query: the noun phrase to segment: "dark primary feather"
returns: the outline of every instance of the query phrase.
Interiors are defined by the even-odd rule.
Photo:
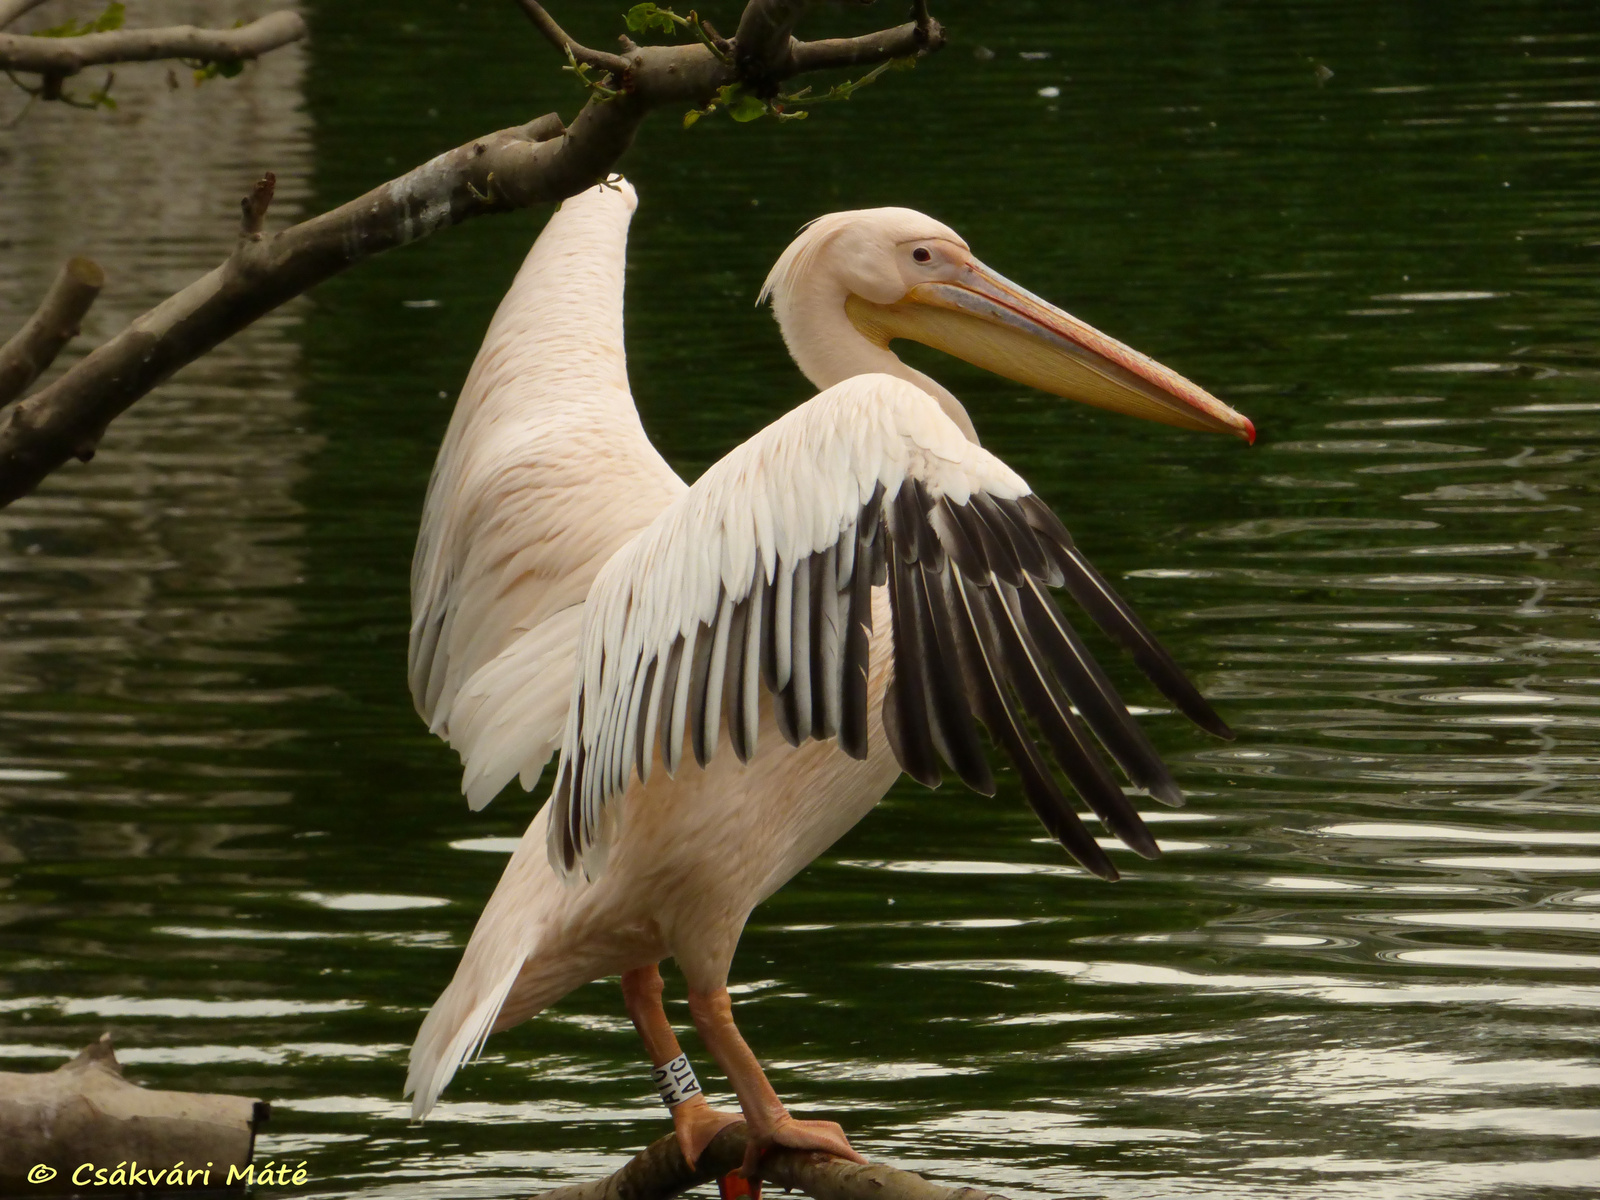
[[[1108,829],[1145,858],[1156,858],[1160,851],[1131,802],[1106,766],[1083,723],[1071,712],[1070,705],[1047,668],[1027,624],[1022,620],[1015,590],[999,584],[984,598],[999,634],[1003,653],[1011,662],[1011,673],[1031,715],[1049,743],[1058,762],[1076,790],[1102,820]]]
[[[1026,799],[1051,835],[1081,864],[1100,877],[1113,881],[1120,875],[1071,808],[1035,746],[1022,729],[1005,687],[1004,671],[979,589],[958,575],[954,581],[955,611],[965,617],[954,622],[974,684],[981,718],[1005,750],[1019,774]]]
[[[952,618],[940,587],[940,574],[922,571],[912,575],[920,649],[926,665],[925,677],[929,684],[929,711],[941,756],[963,782],[982,795],[992,796],[997,788],[976,729],[969,701],[970,687],[950,625]]]
[[[633,678],[600,732],[608,762],[589,762],[581,749],[559,778],[553,815],[562,820],[561,858],[571,866],[596,837],[599,805],[583,801],[587,790],[603,801],[626,786],[629,765],[643,774],[654,750],[647,737],[653,715],[665,767],[677,771],[685,739],[702,767],[715,754],[721,721],[741,762],[755,755],[761,692],[770,694],[779,732],[790,745],[832,738],[854,759],[867,757],[872,588],[888,584],[893,673],[881,709],[886,736],[901,769],[931,788],[941,782],[941,762],[973,789],[992,795],[997,785],[977,729],[979,722],[1016,770],[1026,800],[1052,835],[1090,872],[1115,879],[1116,868],[1069,803],[1063,778],[1111,832],[1142,856],[1153,857],[1159,849],[1108,765],[1107,754],[1136,785],[1167,804],[1181,804],[1182,794],[1149,739],[1047,590],[1062,585],[1099,627],[1126,648],[1163,694],[1200,726],[1228,738],[1228,729],[1132,610],[1082,555],[1054,513],[1032,493],[1011,500],[977,491],[961,504],[910,477],[889,498],[882,482],[832,546],[756,568],[745,595],[720,594],[715,617],[630,668]],[[632,737],[618,736],[611,725],[626,721]]]
[[[796,745],[812,738],[812,680],[811,573],[812,556],[804,555],[796,562],[792,577],[791,624],[791,671],[788,689],[785,695]]]
[[[1021,566],[1008,540],[1003,541],[972,503],[954,506],[951,511],[979,556],[982,570],[968,575],[969,580],[985,587],[992,576],[1017,587],[1022,583]]]
[[[776,635],[777,611],[777,594],[785,584],[785,576],[780,563],[770,583],[763,572],[759,581],[762,599],[761,635],[759,665],[764,688],[770,693],[776,693],[780,687],[777,671],[777,640]]]
[[[1159,848],[1104,759],[1102,746],[1136,784],[1165,803],[1182,803],[1181,793],[1150,742],[1045,589],[1051,583],[1072,582],[1089,595],[1090,616],[1110,623],[1165,694],[1198,693],[1129,609],[1079,555],[1054,514],[1032,495],[1004,500],[978,491],[964,504],[932,496],[914,479],[884,509],[891,611],[894,623],[894,674],[884,701],[885,727],[898,762],[914,778],[931,786],[937,781],[939,759],[980,791],[993,782],[971,721],[975,714],[1015,765],[1030,804],[1068,852],[1095,874],[1115,875],[1109,860],[1067,803],[1054,771],[1059,771],[1109,831],[1142,856],[1155,857]],[[1216,717],[1185,694],[1184,712]],[[1028,730],[1035,729],[1056,765],[1053,771]]]
[[[664,670],[658,713],[656,733],[661,747],[663,764],[669,775],[674,774],[677,766],[677,755],[669,748],[672,710],[677,690],[678,679],[683,665],[684,640],[681,636],[673,640]]]
[[[983,577],[987,571],[984,558],[968,535],[964,524],[955,513],[953,503],[947,496],[940,499],[928,515],[929,524],[942,544],[967,578],[976,580]]]
[[[1033,531],[1025,525],[1013,521],[1007,509],[992,497],[980,492],[973,495],[971,503],[989,527],[1010,551],[1021,572],[1036,578],[1044,578],[1049,574],[1048,560]]]
[[[1205,700],[1135,612],[1078,550],[1071,536],[1051,509],[1031,493],[1018,501],[1031,527],[1045,535],[1047,552],[1063,575],[1063,586],[1106,634],[1123,646],[1155,686],[1193,723],[1221,738],[1233,741],[1234,733]]]
[[[893,626],[893,651],[894,671],[889,685],[899,718],[900,744],[897,759],[905,772],[927,787],[937,787],[941,779],[929,728],[922,656],[917,637],[918,622],[913,603],[910,579],[911,565],[898,554],[891,554],[889,560],[889,589]]]
[[[724,710],[727,714],[730,742],[741,763],[747,763],[755,751],[756,734],[748,728],[751,704],[747,704],[748,672],[756,667],[756,660],[751,646],[752,634],[758,639],[760,631],[751,629],[751,619],[759,620],[761,601],[758,582],[752,584],[752,591],[735,606],[730,621],[727,664],[724,685]]]
[[[645,676],[640,685],[641,700],[638,711],[634,742],[636,771],[641,779],[647,775],[649,763],[654,755],[648,732],[649,721],[652,710],[653,685],[660,665],[659,659],[652,656],[645,669]]]
[[[1169,805],[1180,806],[1184,800],[1170,773],[1139,724],[1134,720],[1108,677],[1087,650],[1068,621],[1040,590],[1039,585],[1031,580],[1017,594],[1023,617],[1071,702],[1133,783]]]
[[[719,601],[715,625],[703,639],[710,643],[703,675],[698,663],[695,683],[691,691],[692,743],[697,764],[703,768],[714,756],[719,738],[719,731],[724,698],[724,684],[735,603],[725,590],[719,589]]]
[[[874,508],[869,519],[866,510],[852,531],[850,550],[852,558],[841,670],[841,706],[839,744],[845,753],[858,761],[866,759],[868,751],[868,684],[869,642],[872,625],[871,587],[872,540],[878,535],[878,509]],[[883,489],[880,483],[875,499]]]

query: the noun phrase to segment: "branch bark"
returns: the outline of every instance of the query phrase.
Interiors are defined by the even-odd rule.
[[[777,44],[778,61],[754,64],[752,77],[700,44],[635,47],[628,52],[620,91],[596,92],[567,129],[554,114],[468,142],[340,207],[276,234],[246,237],[222,265],[145,314],[43,389],[0,412],[0,507],[24,495],[69,458],[91,455],[109,422],[171,374],[279,305],[359,261],[478,216],[563,200],[607,177],[651,109],[671,104],[706,105],[722,86],[757,78],[782,80],[798,73],[928,53],[942,45],[943,35],[936,23],[927,31],[912,23],[859,38]],[[752,0],[748,7],[766,13],[770,29],[782,23],[774,14],[797,7],[788,0]]]
[[[1004,1200],[994,1194],[971,1188],[952,1188],[928,1180],[916,1174],[880,1164],[861,1165],[818,1153],[785,1150],[768,1153],[762,1160],[761,1173],[765,1184],[803,1192],[820,1200]],[[746,1127],[741,1123],[727,1127],[714,1138],[693,1169],[685,1162],[674,1134],[658,1139],[606,1179],[550,1190],[531,1200],[665,1200],[697,1185],[717,1179],[742,1166],[746,1145]]]
[[[0,409],[22,393],[54,360],[60,351],[79,331],[80,322],[97,297],[104,283],[104,273],[98,265],[87,258],[75,257],[64,265],[35,313],[12,338],[0,347]]]
[[[792,59],[793,31],[808,6],[808,0],[760,0],[747,5],[741,17],[734,40],[736,49],[735,62],[743,76],[754,83],[758,95],[770,96],[786,72],[793,74]]]
[[[46,37],[0,33],[0,69],[36,73],[59,79],[73,75],[87,67],[112,63],[177,59],[222,63],[249,60],[307,36],[305,21],[296,13],[284,11],[266,16],[235,30],[216,30],[185,26],[103,32],[74,37]]]

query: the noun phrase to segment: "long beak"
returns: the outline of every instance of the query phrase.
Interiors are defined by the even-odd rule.
[[[1233,434],[1253,444],[1256,432],[1250,420],[1184,377],[1075,318],[973,260],[959,281],[921,283],[892,305],[879,305],[852,294],[845,305],[848,315],[862,334],[882,346],[895,338],[909,338],[954,355],[1001,376],[1065,398],[1183,428]]]

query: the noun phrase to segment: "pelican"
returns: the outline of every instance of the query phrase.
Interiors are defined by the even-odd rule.
[[[623,341],[624,254],[636,192],[617,176],[565,202],[542,231],[495,316],[462,390],[430,482],[413,566],[409,680],[420,715],[462,756],[464,794],[476,810],[517,776],[529,791],[558,754],[551,795],[529,825],[411,1051],[407,1090],[419,1120],[489,1035],[528,1019],[587,981],[616,975],[690,1164],[725,1124],[747,1121],[750,1175],[767,1147],[796,1147],[860,1160],[837,1123],[795,1119],[779,1099],[734,1023],[726,982],[749,913],[871,811],[902,771],[932,788],[946,769],[984,795],[997,788],[976,724],[1012,763],[1026,799],[1049,831],[1088,872],[1113,880],[1117,869],[1067,801],[1058,772],[1112,833],[1145,858],[1159,850],[1104,758],[1159,802],[1182,803],[1173,777],[1050,595],[1058,586],[1122,646],[1179,711],[1221,738],[1233,735],[1023,479],[984,449],[956,396],[894,355],[890,341],[909,337],[1048,393],[1178,426],[1254,439],[1251,422],[1191,382],[1022,289],[980,263],[950,227],[903,207],[836,213],[811,222],[781,256],[763,286],[793,359],[819,391],[686,485],[649,442],[629,392]],[[710,1108],[664,1011],[659,963],[670,956],[682,971],[697,1035],[735,1091],[742,1115]]]

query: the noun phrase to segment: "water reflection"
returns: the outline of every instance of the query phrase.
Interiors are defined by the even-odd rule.
[[[0,512],[0,773],[6,817],[0,824],[0,860],[35,862],[226,857],[222,846],[265,826],[186,821],[98,820],[112,809],[142,810],[166,804],[249,810],[284,804],[287,793],[247,782],[282,772],[215,769],[293,735],[292,728],[261,717],[235,721],[239,708],[262,712],[315,698],[320,689],[269,685],[259,675],[287,659],[263,646],[295,620],[288,590],[300,579],[302,510],[292,494],[315,442],[297,427],[295,310],[266,319],[185,371],[114,425],[91,469],[73,466],[50,479],[32,499]],[[59,104],[35,105],[0,138],[0,246],[8,247],[0,277],[0,331],[20,325],[64,259],[85,252],[106,268],[108,285],[58,369],[221,260],[235,239],[236,197],[264,166],[281,172],[274,219],[291,220],[305,201],[310,129],[298,102],[304,53],[292,48],[233,80],[197,88],[157,67],[118,72],[115,112],[89,115]],[[139,22],[224,23],[246,16],[247,6],[156,0],[139,11]]]

